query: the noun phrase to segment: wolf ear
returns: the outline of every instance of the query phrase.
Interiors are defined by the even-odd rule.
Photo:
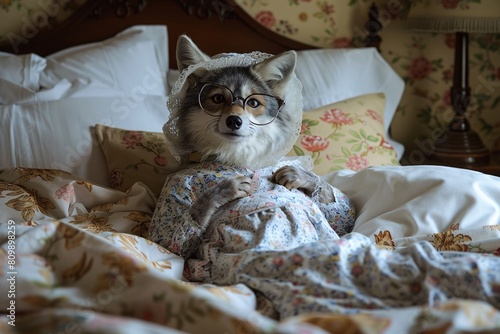
[[[269,58],[253,66],[254,70],[259,74],[262,79],[268,83],[275,93],[282,95],[288,83],[294,72],[297,59],[296,51],[287,51],[280,54]]]
[[[211,58],[201,51],[191,39],[186,35],[181,35],[178,39],[176,49],[176,57],[178,68],[181,71],[191,65],[196,64],[202,61],[205,61]]]

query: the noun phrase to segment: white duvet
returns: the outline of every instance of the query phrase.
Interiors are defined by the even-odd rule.
[[[356,172],[345,170],[323,176],[328,182],[337,187],[347,195],[354,204],[358,217],[353,231],[370,237],[384,230],[390,230],[393,239],[415,237],[453,230],[476,230],[483,227],[500,224],[500,178],[498,177],[463,169],[438,166],[406,166],[402,167],[372,167]]]

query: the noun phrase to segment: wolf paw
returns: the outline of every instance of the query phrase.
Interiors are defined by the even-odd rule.
[[[191,217],[202,227],[206,227],[212,216],[216,212],[218,208],[234,200],[248,196],[251,190],[251,179],[242,175],[236,175],[223,180],[213,187],[207,190],[203,195],[199,197],[190,209]]]
[[[272,181],[289,189],[296,189],[302,192],[306,195],[322,203],[331,203],[336,201],[333,189],[331,185],[314,173],[294,166],[284,166],[279,169],[273,174]]]
[[[221,181],[216,187],[212,188],[212,194],[213,198],[217,203],[219,207],[228,203],[233,200],[241,198],[246,196],[250,193],[251,187],[251,179],[242,175],[237,175]]]
[[[301,191],[305,194],[311,197],[318,184],[318,178],[315,174],[294,166],[284,166],[279,169],[273,174],[272,181],[276,183],[285,187],[290,190],[297,189]]]

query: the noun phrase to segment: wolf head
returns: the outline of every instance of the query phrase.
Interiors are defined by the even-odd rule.
[[[188,36],[180,36],[177,45],[177,61],[183,82],[176,97],[178,105],[173,107],[171,118],[164,128],[168,140],[172,130],[176,132],[175,139],[177,146],[182,145],[181,156],[185,159],[189,158],[187,153],[195,153],[201,160],[210,158],[223,163],[244,165],[253,168],[271,164],[272,159],[275,162],[290,150],[298,134],[302,110],[302,102],[294,95],[301,95],[301,86],[294,74],[296,55],[292,50],[275,56],[259,54],[258,60],[252,60],[250,56],[238,54],[223,54],[211,57],[202,52]]]

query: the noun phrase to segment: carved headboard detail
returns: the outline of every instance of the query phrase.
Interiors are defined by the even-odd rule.
[[[109,11],[113,11],[116,16],[122,18],[126,17],[130,15],[132,10],[136,14],[142,11],[147,4],[148,0],[107,0],[98,2],[95,6],[88,14],[89,17],[94,18],[99,18],[103,16],[103,14]]]
[[[201,19],[208,17],[212,15],[216,15],[222,20],[235,17],[235,9],[237,6],[234,1],[226,0],[221,1],[219,0],[176,0],[188,14],[196,16]]]

